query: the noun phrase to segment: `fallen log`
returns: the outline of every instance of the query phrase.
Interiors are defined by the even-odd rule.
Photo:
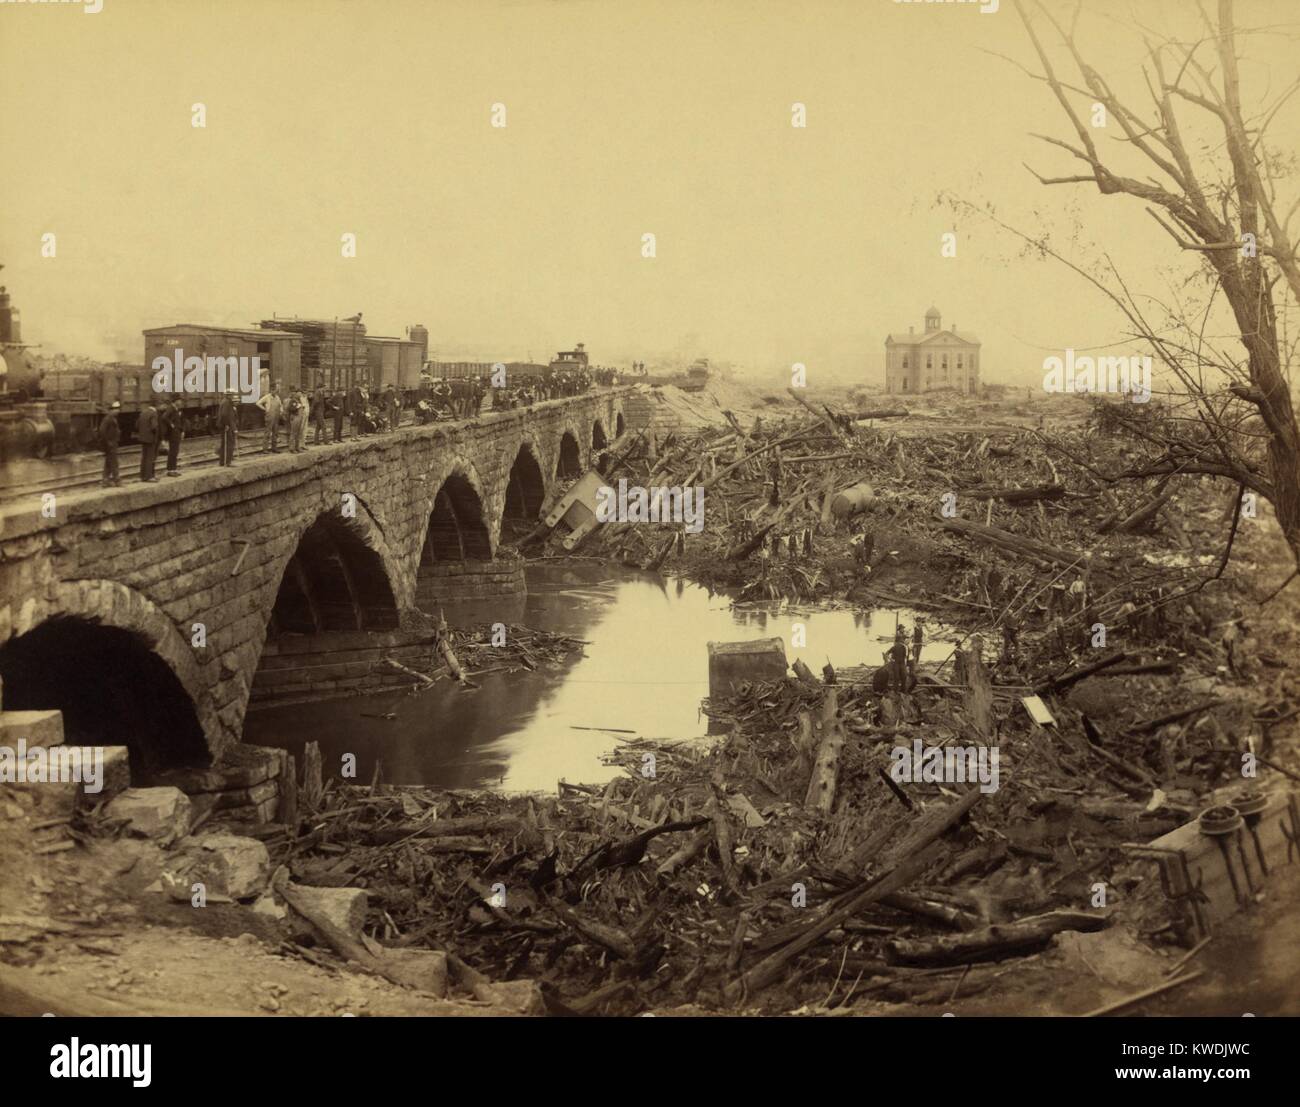
[[[1129,656],[1126,651],[1116,651],[1088,664],[1066,672],[1034,687],[1033,691],[1035,695],[1041,696],[1060,691],[1102,670],[1119,663]]]
[[[784,972],[789,962],[869,904],[900,890],[923,872],[941,851],[940,836],[969,812],[982,796],[978,789],[971,789],[957,801],[927,811],[898,846],[887,856],[901,859],[849,893],[841,906],[827,911],[805,928],[801,934],[754,966],[738,980],[731,981],[724,989],[724,997],[731,1003],[756,992],[776,981]]]
[[[906,409],[870,409],[861,411],[851,412],[850,417],[855,420],[862,420],[906,417],[911,413]]]
[[[1203,712],[1221,704],[1222,700],[1218,698],[1212,698],[1199,704],[1140,722],[1129,728],[1120,736],[1121,738],[1137,736],[1156,730],[1163,726]]]
[[[996,499],[1012,504],[1047,500],[1054,501],[1063,498],[1067,491],[1061,484],[1047,484],[1047,485],[1018,488],[992,488],[985,486],[961,489],[959,496],[978,499]]]
[[[932,967],[967,963],[1021,955],[1040,948],[1054,935],[1063,931],[1096,931],[1104,928],[1109,920],[1103,915],[1060,910],[1006,924],[998,924],[959,934],[920,939],[896,938],[885,943],[885,957],[891,964]]]
[[[823,424],[835,438],[845,443],[849,442],[849,437],[839,425],[828,415],[819,412],[805,399],[798,394],[797,390],[792,387],[786,390],[793,398]]]
[[[521,828],[522,820],[513,816],[469,816],[460,818],[441,819],[428,822],[414,830],[408,825],[384,827],[371,830],[361,838],[367,844],[384,844],[401,840],[449,837],[467,834],[477,834],[493,832],[510,832]]]
[[[963,519],[944,519],[941,525],[944,529],[1010,554],[1027,558],[1046,564],[1068,568],[1084,564],[1089,557],[1086,553],[1052,546],[1042,542]]]

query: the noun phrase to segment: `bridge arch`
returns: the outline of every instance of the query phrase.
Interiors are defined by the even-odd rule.
[[[542,465],[534,444],[527,440],[520,443],[512,461],[508,474],[504,497],[501,529],[508,527],[513,530],[531,529],[537,523],[546,495],[546,482]]]
[[[127,746],[137,780],[164,769],[209,763],[213,750],[207,737],[218,732],[217,721],[206,692],[210,682],[199,658],[204,651],[193,646],[163,612],[141,594],[115,581],[78,579],[57,584],[43,602],[24,605],[11,637],[0,646],[0,675],[3,679],[5,710],[56,709],[62,711],[66,744]]]
[[[581,475],[582,467],[582,453],[577,436],[572,429],[566,428],[562,434],[558,445],[556,459],[555,476],[562,479],[573,479]]]
[[[284,634],[316,634],[333,631],[389,630],[399,626],[397,577],[381,531],[366,505],[354,497],[340,497],[332,508],[321,510],[303,527],[278,576],[278,584],[267,627],[268,639]]]
[[[609,442],[604,425],[599,417],[593,420],[591,438],[591,446],[593,453],[605,450],[608,446]]]

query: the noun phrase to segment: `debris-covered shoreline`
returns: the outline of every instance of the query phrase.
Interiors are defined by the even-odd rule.
[[[1105,958],[1115,950],[1171,972],[1151,995],[1192,984],[1206,920],[1149,849],[1214,808],[1277,804],[1295,790],[1293,634],[1263,606],[1283,561],[1265,533],[1241,533],[1235,559],[1204,554],[1225,532],[1222,490],[1193,478],[1117,493],[1091,472],[1125,451],[1122,436],[1098,434],[1096,409],[1065,428],[904,432],[843,418],[829,404],[822,416],[667,438],[650,458],[630,450],[612,469],[648,483],[710,482],[710,525],[699,534],[606,525],[576,552],[682,575],[728,591],[740,605],[859,608],[884,602],[917,612],[891,642],[863,642],[861,665],[793,666],[778,679],[748,679],[705,702],[709,737],[656,739],[610,733],[609,762],[623,771],[606,785],[559,781],[554,793],[513,794],[386,784],[381,766],[367,785],[324,775],[314,748],[282,777],[276,821],[232,826],[218,804],[148,862],[180,890],[211,861],[184,843],[226,833],[259,847],[249,894],[225,896],[232,909],[256,918],[264,949],[328,972],[355,971],[440,1002],[471,1002],[495,1011],[563,1015],[688,1011],[863,1013],[942,1005],[997,992],[1004,974],[1039,957]],[[415,694],[478,696],[474,675],[563,664],[584,642],[519,626],[458,626],[431,619],[436,645],[420,670],[400,665]],[[128,843],[135,828],[108,803],[81,808],[68,831],[86,846]],[[1244,855],[1243,911],[1265,891]],[[922,645],[938,643],[942,660],[922,660]],[[534,535],[528,553],[552,548]],[[804,476],[803,450],[819,468]],[[1268,572],[1242,573],[1241,558]]]

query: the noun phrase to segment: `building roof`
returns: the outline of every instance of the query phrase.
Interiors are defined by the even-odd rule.
[[[167,326],[143,329],[144,335],[183,331],[195,331],[207,333],[230,334],[259,338],[264,340],[300,337],[289,332],[267,329],[188,323],[178,323]]]
[[[889,334],[886,339],[886,344],[919,345],[930,343],[937,339],[945,337],[950,338],[967,345],[981,345],[978,337],[968,332],[956,332],[947,329],[921,334],[910,333],[904,334]]]

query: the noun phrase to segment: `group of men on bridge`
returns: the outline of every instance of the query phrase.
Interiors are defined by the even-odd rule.
[[[471,418],[481,411],[488,387],[484,378],[455,378],[436,381],[425,376],[416,395],[405,398],[391,383],[382,390],[373,390],[364,382],[355,383],[349,388],[326,389],[321,379],[309,394],[300,384],[283,391],[279,381],[254,403],[264,413],[264,452],[279,453],[279,432],[284,428],[290,453],[307,451],[307,424],[315,430],[311,446],[327,445],[327,426],[332,425],[332,443],[343,442],[345,419],[352,439],[397,430],[409,399],[416,424],[426,424],[441,418]],[[157,403],[147,402],[137,418],[133,434],[141,446],[140,481],[154,483],[159,445],[167,444],[166,476],[180,476],[179,451],[186,432],[185,414],[177,396],[163,393]],[[546,374],[516,381],[513,387],[493,388],[493,409],[510,409],[554,398],[577,395],[590,389],[594,374],[585,370],[548,370]],[[225,468],[234,464],[239,428],[240,397],[233,387],[224,393],[213,422],[210,415],[204,428],[216,433],[218,463]],[[99,438],[104,454],[103,487],[121,485],[118,455],[123,433],[118,421],[121,404],[113,400],[100,423]],[[617,374],[611,369],[608,375],[596,374],[601,384],[617,383]]]

